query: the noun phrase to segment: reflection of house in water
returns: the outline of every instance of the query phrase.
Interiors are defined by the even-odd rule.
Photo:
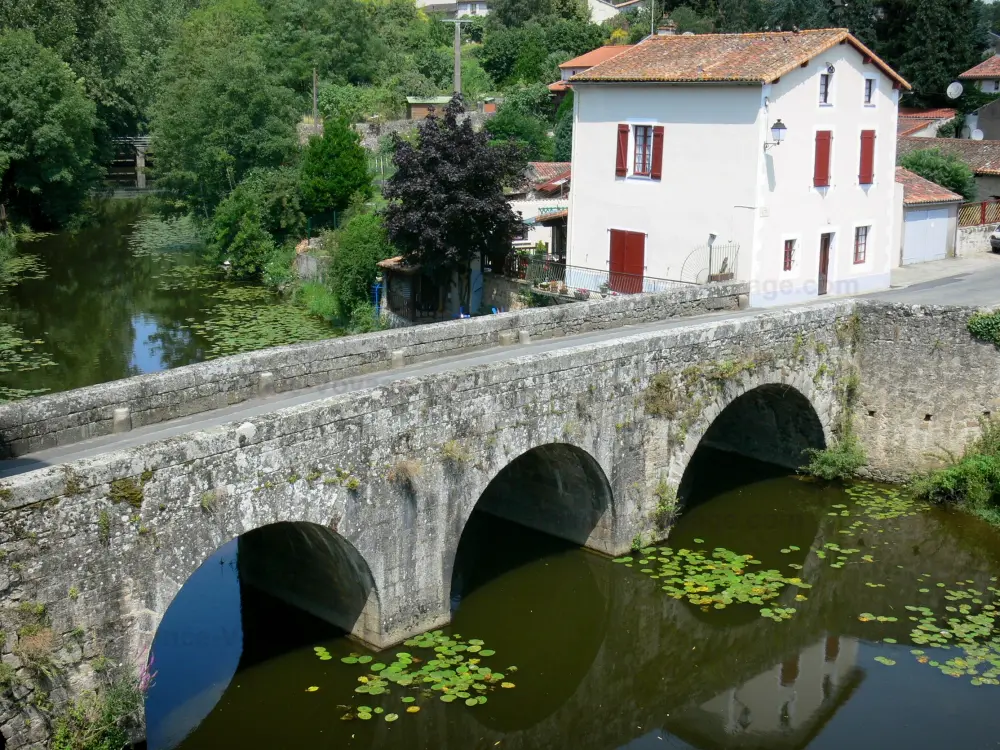
[[[839,709],[844,705],[863,680],[863,671],[857,666],[858,640],[849,637],[829,636],[767,671],[689,710],[668,724],[668,732],[699,748],[735,747],[800,748],[807,747]]]

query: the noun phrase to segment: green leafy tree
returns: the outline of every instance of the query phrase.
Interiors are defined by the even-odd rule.
[[[182,209],[194,209],[208,218],[217,204],[254,168],[277,167],[291,158],[296,148],[295,123],[298,117],[293,91],[279,84],[267,67],[258,37],[265,20],[255,0],[222,0],[192,14],[175,43],[168,50],[158,83],[161,93],[153,109],[152,128],[159,184],[171,192]]]
[[[604,32],[601,27],[595,24],[578,20],[568,19],[561,19],[554,22],[546,24],[544,28],[546,49],[551,50],[564,51],[574,57],[578,56],[602,46],[604,39]]]
[[[947,87],[958,74],[980,62],[985,38],[978,0],[913,0],[902,10],[906,18],[900,38],[894,46],[899,51],[897,60],[893,60],[901,74],[914,86],[914,92],[906,98],[912,103],[930,106],[946,105],[949,101],[945,94]]]
[[[495,82],[501,86],[506,84],[512,79],[520,51],[521,40],[523,35],[520,29],[500,28],[489,32],[485,38],[479,55],[482,66]]]
[[[207,252],[210,260],[218,264],[229,262],[231,273],[239,279],[259,280],[278,248],[287,241],[293,241],[304,234],[306,222],[300,203],[298,173],[290,168],[254,170],[216,207],[210,226]]]
[[[0,201],[22,218],[39,225],[59,225],[67,221],[80,206],[98,176],[91,162],[94,145],[94,130],[97,124],[94,104],[88,98],[80,81],[55,52],[40,45],[29,32],[21,31],[0,32]]]
[[[552,114],[552,96],[545,84],[541,83],[527,85],[521,85],[507,90],[504,101],[503,107],[510,110],[515,110],[527,115],[541,119],[548,120]]]
[[[974,173],[970,167],[953,155],[947,154],[936,148],[930,148],[913,151],[903,156],[900,161],[903,167],[933,182],[961,195],[968,201],[975,200],[977,189]]]
[[[366,200],[372,196],[372,179],[368,167],[367,153],[361,145],[359,136],[344,120],[326,121],[323,136],[311,138],[303,153],[300,169],[301,175],[301,190],[305,207],[311,215],[318,216],[345,210],[355,196],[359,195]]]
[[[767,10],[767,22],[771,29],[789,31],[796,27],[800,29],[810,29],[825,28],[830,26],[829,12],[823,0],[770,0],[769,6]]]
[[[687,6],[682,6],[672,11],[670,15],[671,19],[677,26],[678,33],[691,32],[697,34],[703,34],[712,33],[715,29],[712,18],[701,15],[691,8]]]
[[[764,29],[766,12],[761,0],[718,0],[716,19],[717,31],[724,33],[743,33]]]
[[[551,15],[553,10],[552,0],[495,0],[491,5],[491,19],[509,28],[521,27],[530,20]]]
[[[348,320],[359,306],[372,301],[372,288],[378,273],[377,263],[394,255],[395,251],[389,241],[381,217],[372,213],[355,214],[341,229],[325,237],[324,244],[330,247],[331,256],[330,277],[330,288],[337,302],[338,317]]]
[[[544,31],[540,25],[533,22],[521,29],[520,45],[513,75],[515,79],[524,83],[549,82],[545,81],[546,71],[545,63],[549,52]]]
[[[849,29],[853,35],[869,48],[873,48],[877,45],[876,26],[879,9],[876,0],[851,0],[847,2],[832,2],[830,10],[830,19],[835,26]]]
[[[560,106],[557,115],[557,122],[555,130],[554,155],[554,160],[568,162],[572,160],[573,111],[573,92],[569,91]]]
[[[485,127],[492,139],[491,143],[506,142],[513,142],[521,148],[528,159],[535,161],[549,161],[553,159],[554,147],[553,139],[548,136],[548,124],[539,118],[508,107],[504,104],[493,118],[488,121]]]
[[[512,210],[503,189],[523,179],[527,163],[519,148],[509,143],[491,146],[486,132],[475,132],[468,120],[459,123],[458,118],[463,110],[460,97],[454,97],[441,118],[431,117],[421,123],[416,146],[397,140],[394,157],[397,170],[385,185],[384,195],[390,201],[383,215],[389,239],[407,259],[420,264],[443,284],[449,285],[453,274],[459,275],[460,302],[468,308],[470,263],[481,254],[500,254],[509,249],[514,233],[521,227],[521,220]]]

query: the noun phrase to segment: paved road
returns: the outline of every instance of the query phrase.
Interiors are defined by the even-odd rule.
[[[499,362],[530,354],[558,351],[572,347],[611,340],[638,333],[682,327],[697,322],[738,318],[758,314],[760,309],[689,317],[535,342],[524,345],[492,348],[392,370],[346,379],[316,387],[249,401],[230,407],[145,427],[120,435],[111,435],[39,452],[8,461],[0,461],[0,478],[14,475],[51,465],[60,464],[152,442],[193,431],[207,429],[336,395],[361,391],[406,378],[430,375]],[[985,305],[1000,304],[1000,255],[995,260],[978,264],[964,264],[962,273],[929,280],[919,280],[905,287],[867,295],[872,298],[911,304],[940,304]],[[934,268],[918,272],[923,276],[934,275]],[[809,304],[823,304],[831,300],[825,298]]]

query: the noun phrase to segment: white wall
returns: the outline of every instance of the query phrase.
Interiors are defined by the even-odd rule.
[[[761,306],[792,303],[816,297],[821,233],[834,232],[829,269],[829,295],[854,294],[889,287],[889,269],[898,262],[898,235],[895,193],[895,168],[898,92],[892,89],[892,80],[873,65],[864,65],[861,54],[849,44],[842,44],[813,59],[806,68],[797,68],[773,85],[763,87],[763,96],[771,99],[765,116],[768,128],[779,117],[788,128],[784,143],[767,151],[761,161],[760,190],[757,200],[761,224],[756,237],[752,277],[757,283],[751,291],[751,306]],[[813,187],[816,131],[833,131],[830,187]],[[874,183],[868,187],[859,184],[861,130],[876,130]],[[866,263],[853,263],[855,228],[860,225],[870,226]],[[828,106],[819,104],[819,77],[830,63],[835,69]],[[797,242],[795,262],[790,273],[782,270],[784,240],[794,238]],[[864,105],[865,76],[874,76],[878,82],[874,106]]]
[[[959,228],[957,232],[956,256],[963,257],[983,252],[991,252],[990,236],[994,228],[993,224],[987,225]]]
[[[552,208],[563,209],[568,208],[570,202],[568,198],[556,198],[552,199],[520,200],[510,202],[512,209],[526,220],[537,217],[543,208]],[[528,230],[527,240],[520,242],[514,244],[520,247],[532,247],[539,241],[547,243],[551,253],[552,245],[552,228],[536,224]]]
[[[619,13],[610,2],[605,2],[601,0],[588,0],[588,6],[590,10],[591,17],[591,21],[598,24],[615,16]]]
[[[573,183],[569,206],[569,264],[603,270],[609,269],[610,228],[646,232],[645,260],[647,277],[679,278],[686,258],[708,242],[710,233],[716,234],[718,243],[734,241],[741,244],[741,268],[748,268],[753,226],[754,202],[759,144],[760,86],[632,85],[574,84]],[[665,125],[662,178],[658,182],[645,177],[615,177],[618,123]],[[631,174],[634,147],[630,138],[629,169]]]

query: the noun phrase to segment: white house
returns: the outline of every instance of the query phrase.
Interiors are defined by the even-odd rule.
[[[649,277],[702,280],[734,277],[752,282],[751,305],[764,306],[801,301],[823,294],[850,294],[889,287],[889,272],[899,248],[895,168],[898,95],[910,85],[845,29],[729,35],[655,36],[571,79],[574,92],[573,181],[568,230],[569,264]]]
[[[995,55],[990,58],[959,75],[959,79],[969,82],[983,92],[988,93],[1000,93],[1000,55]]]
[[[483,16],[488,15],[489,11],[488,3],[484,0],[416,0],[417,7],[433,13],[444,13],[452,17]]]
[[[520,249],[532,249],[540,242],[546,245],[549,253],[555,253],[559,250],[555,227],[541,223],[549,214],[556,214],[567,209],[569,205],[571,171],[569,162],[530,162],[527,177],[527,183],[523,189],[509,196],[511,208],[524,219],[523,233],[514,240],[514,247]]]

